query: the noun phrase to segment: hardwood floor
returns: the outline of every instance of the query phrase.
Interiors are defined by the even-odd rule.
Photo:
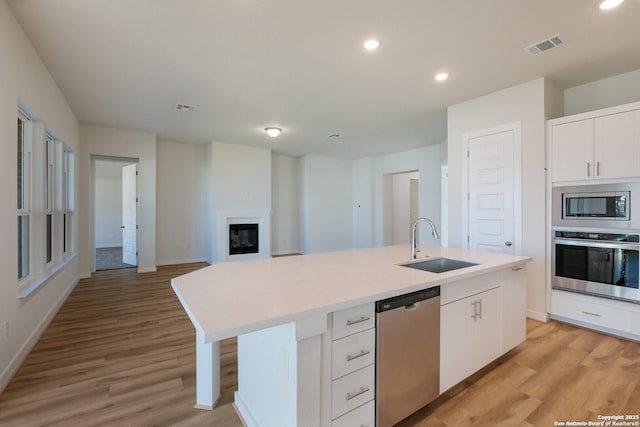
[[[160,267],[157,273],[138,274],[133,270],[98,271],[93,278],[80,281],[0,398],[0,426],[87,426],[102,425],[125,426],[193,426],[242,427],[230,403],[237,385],[236,339],[223,341],[221,350],[222,404],[213,411],[195,410],[195,335],[193,327],[170,287],[170,278],[201,268],[203,264]],[[529,319],[527,341],[491,365],[450,390],[434,402],[402,422],[400,426],[553,426],[555,421],[598,421],[597,415],[640,414],[640,343],[629,341],[556,322],[541,323]]]
[[[237,385],[236,339],[225,340],[221,345],[222,405],[214,411],[205,411],[192,408],[195,402],[195,331],[170,286],[170,279],[202,267],[207,264],[185,265],[160,267],[158,272],[137,274],[135,269],[102,271],[95,273],[93,278],[80,281],[3,393],[0,397],[0,426],[87,426],[102,425],[127,426],[176,425],[212,425],[224,427],[242,427],[230,403]]]

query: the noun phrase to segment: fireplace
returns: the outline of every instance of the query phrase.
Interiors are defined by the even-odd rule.
[[[251,260],[266,258],[270,258],[270,211],[255,209],[218,209],[216,223],[216,243],[214,255],[214,262],[221,262]]]
[[[235,255],[259,253],[259,223],[250,223],[248,224],[229,224],[229,255]]]

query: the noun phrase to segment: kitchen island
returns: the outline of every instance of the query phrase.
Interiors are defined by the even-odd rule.
[[[524,340],[526,284],[523,267],[531,258],[459,249],[423,246],[418,259],[446,257],[471,262],[478,265],[442,273],[432,273],[402,266],[410,260],[408,244],[358,250],[216,264],[174,279],[171,285],[196,329],[197,365],[197,384],[196,407],[212,409],[219,397],[219,340],[238,336],[238,367],[239,388],[235,398],[236,408],[247,425],[339,425],[331,395],[335,382],[332,377],[331,354],[334,318],[358,316],[360,327],[375,327],[372,315],[358,313],[372,308],[375,301],[435,286],[441,286],[442,305],[456,307],[453,303],[465,297],[491,291],[497,292],[499,308],[496,340],[499,347],[486,357],[496,357]],[[458,351],[459,339],[447,343],[447,326],[443,322],[441,334],[443,361],[461,356],[444,353]],[[441,370],[441,392],[459,380],[462,373],[445,366]],[[349,402],[356,404],[375,393],[368,387],[359,387],[363,392]],[[517,279],[506,275],[518,272]]]

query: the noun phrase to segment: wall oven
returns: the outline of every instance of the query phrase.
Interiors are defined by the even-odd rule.
[[[553,188],[552,197],[552,288],[577,292],[640,303],[639,277],[640,273],[639,259],[640,249],[640,182],[611,184],[592,184],[577,186],[558,186]]]
[[[552,284],[553,288],[569,290],[577,292],[636,302],[640,301],[639,281],[640,271],[639,257],[640,253],[640,234],[634,233],[615,233],[607,231],[588,231],[584,229],[561,229],[555,228],[554,233],[552,259],[554,268]]]

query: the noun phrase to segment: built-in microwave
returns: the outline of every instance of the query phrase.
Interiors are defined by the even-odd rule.
[[[627,183],[623,184],[606,184],[563,187],[553,187],[553,225],[566,227],[609,228],[636,229],[640,228],[640,207],[633,209],[640,201],[640,183]]]

